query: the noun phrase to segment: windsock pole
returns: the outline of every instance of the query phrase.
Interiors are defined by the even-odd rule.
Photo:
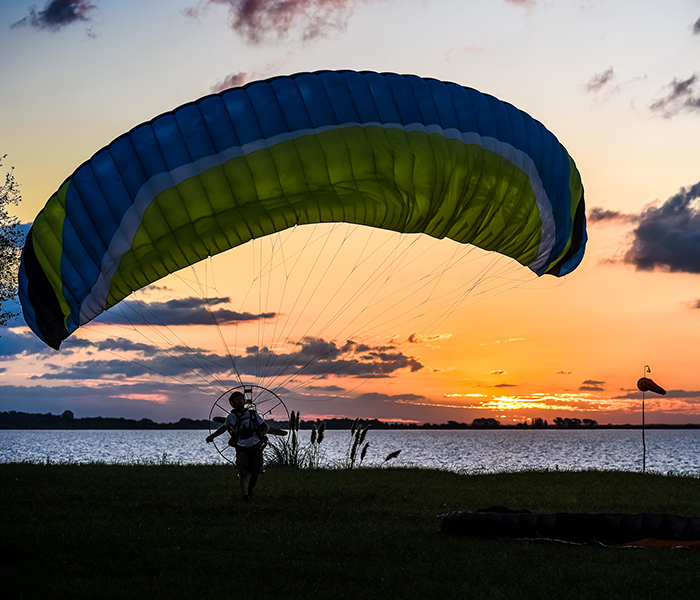
[[[657,384],[652,379],[646,377],[646,374],[651,372],[649,366],[645,364],[643,377],[638,380],[637,385],[638,389],[642,392],[642,431],[643,453],[643,472],[645,472],[646,462],[645,426],[645,394],[647,390],[662,395],[666,395],[666,390]]]
[[[641,391],[643,395],[642,402],[642,431],[643,453],[643,473],[645,473],[646,467],[646,455],[645,432],[645,396],[646,390]],[[645,364],[643,376],[645,378],[647,373],[651,373],[649,366]]]

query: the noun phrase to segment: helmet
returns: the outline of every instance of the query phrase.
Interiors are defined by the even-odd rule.
[[[235,391],[230,395],[229,399],[229,403],[233,406],[234,402],[237,398],[240,398],[245,404],[245,397],[243,393],[239,391]]]

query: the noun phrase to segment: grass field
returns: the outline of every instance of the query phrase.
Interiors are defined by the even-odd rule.
[[[343,598],[420,598],[431,600],[442,598],[700,598],[700,552],[692,550],[640,550],[517,540],[456,538],[439,532],[439,515],[455,509],[469,510],[496,504],[545,512],[659,512],[690,516],[700,515],[700,482],[698,478],[615,472],[529,472],[487,475],[464,475],[416,469],[299,470],[273,467],[260,479],[252,504],[241,503],[232,467],[225,466],[135,465],[48,465],[0,463],[0,578],[4,598],[210,598],[214,599],[301,598],[312,600]]]

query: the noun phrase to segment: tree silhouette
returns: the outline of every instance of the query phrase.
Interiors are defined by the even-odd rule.
[[[17,297],[17,275],[20,259],[20,245],[22,238],[18,219],[8,213],[8,207],[13,204],[17,205],[21,199],[19,186],[14,177],[13,168],[6,175],[5,181],[0,188],[0,326],[6,325],[10,319],[18,314],[5,308],[5,303]],[[4,155],[0,160],[0,167],[2,167],[2,162],[8,155]]]

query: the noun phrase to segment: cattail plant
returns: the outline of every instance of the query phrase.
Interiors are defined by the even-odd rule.
[[[325,430],[325,423],[323,422],[319,425],[314,424],[312,427],[310,441],[308,445],[302,447],[299,440],[300,418],[300,412],[291,411],[289,421],[289,433],[288,438],[270,440],[268,447],[269,464],[297,468],[318,468],[320,461],[319,446],[322,441]]]
[[[299,450],[298,436],[299,422],[299,414],[292,411],[290,415],[291,446],[291,451],[293,458],[294,466],[298,466]]]
[[[359,419],[354,420],[351,430],[351,437],[346,462],[348,468],[354,468],[357,456],[357,452],[364,442],[365,438],[370,427],[370,424],[363,427],[359,424]],[[360,465],[364,459],[369,443],[367,443],[361,451]]]
[[[306,466],[309,468],[318,468],[320,463],[320,458],[319,447],[324,438],[325,426],[325,422],[321,422],[318,426],[315,423],[312,427],[310,442],[310,445],[307,450],[307,462]]]
[[[366,454],[369,446],[371,442],[367,442],[362,449],[360,457],[360,466],[364,460]]]
[[[369,430],[371,426],[367,424],[360,432],[359,445],[361,445],[364,441],[368,431]]]

